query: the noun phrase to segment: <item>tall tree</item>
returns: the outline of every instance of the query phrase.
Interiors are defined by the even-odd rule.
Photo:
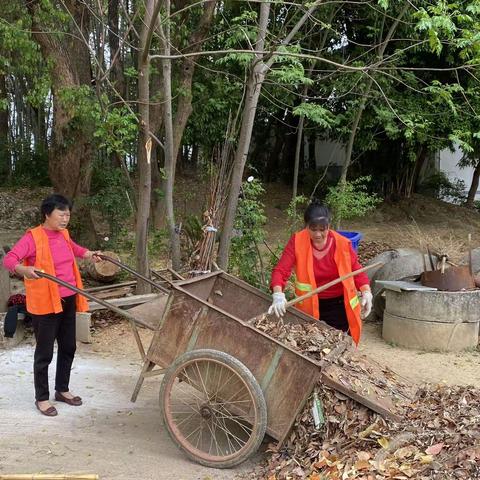
[[[160,0],[147,0],[140,33],[140,37],[138,61],[138,93],[140,122],[139,127],[138,156],[138,168],[139,174],[138,187],[138,205],[136,219],[136,243],[137,271],[146,276],[149,276],[149,266],[147,245],[151,194],[151,162],[152,140],[150,133],[150,58],[149,53],[155,22],[155,17],[158,13]],[[137,293],[147,293],[152,289],[146,282],[138,281],[137,288]]]
[[[49,154],[49,172],[52,183],[56,191],[78,201],[84,224],[85,239],[93,243],[96,241],[95,230],[90,213],[84,202],[90,191],[93,130],[81,115],[90,107],[92,77],[88,44],[90,28],[89,8],[84,2],[77,0],[47,1],[31,0],[26,4],[32,20],[32,35],[39,45],[45,59],[51,67],[51,84],[53,100],[53,114],[52,139]],[[63,22],[65,27],[61,28]]]
[[[235,218],[242,181],[243,174],[247,160],[257,107],[265,76],[276,60],[273,54],[265,55],[265,50],[270,12],[270,2],[261,2],[257,37],[253,49],[254,54],[246,87],[246,92],[237,147],[235,154],[232,178],[232,184],[227,203],[218,256],[218,264],[222,269],[226,269],[228,265],[229,253]],[[279,43],[281,47],[287,47],[320,4],[320,0],[315,0]]]

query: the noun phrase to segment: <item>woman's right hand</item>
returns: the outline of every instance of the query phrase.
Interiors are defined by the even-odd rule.
[[[268,314],[274,313],[278,318],[282,317],[286,312],[286,307],[287,301],[284,293],[280,291],[279,293],[278,291],[273,293],[272,298],[272,304],[268,310]]]
[[[33,266],[29,266],[17,265],[15,268],[15,272],[21,276],[22,276],[27,279],[39,279],[42,278],[35,273],[36,268]]]

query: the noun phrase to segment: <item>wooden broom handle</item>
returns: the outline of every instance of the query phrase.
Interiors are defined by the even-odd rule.
[[[98,480],[99,476],[96,474],[5,474],[7,475],[0,474],[0,480]]]
[[[286,306],[287,308],[294,305],[319,293],[347,279],[369,270],[376,267],[380,267],[385,264],[381,262],[378,262],[371,265],[367,266],[355,271],[353,271],[330,282],[307,293],[288,302],[287,302]]]

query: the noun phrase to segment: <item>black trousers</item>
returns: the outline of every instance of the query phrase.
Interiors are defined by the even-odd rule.
[[[61,392],[69,391],[70,372],[76,349],[76,294],[62,299],[63,312],[55,314],[39,315],[31,315],[36,341],[36,347],[34,355],[34,374],[35,396],[37,401],[49,400],[48,369],[53,357],[55,339],[58,344],[55,384],[55,390]]]
[[[344,296],[326,299],[319,299],[320,319],[329,325],[337,329],[346,332],[350,331],[344,303]]]

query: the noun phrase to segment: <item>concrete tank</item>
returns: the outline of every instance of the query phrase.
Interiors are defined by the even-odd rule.
[[[480,290],[450,292],[438,291],[398,291],[386,290],[386,305],[383,320],[383,337],[387,342],[391,342],[404,347],[425,350],[458,351],[476,347],[478,343],[480,315]]]

